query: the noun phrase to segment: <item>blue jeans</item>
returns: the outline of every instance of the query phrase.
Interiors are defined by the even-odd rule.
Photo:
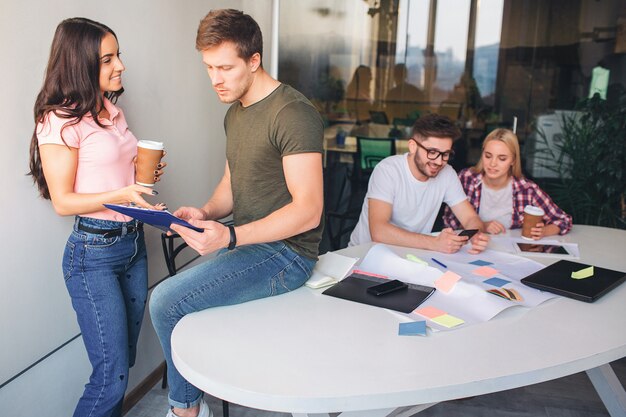
[[[71,297],[73,307],[76,313],[82,336],[92,368],[92,373],[74,412],[74,417],[121,417],[121,408],[128,381],[129,368],[135,363],[136,346],[143,317],[147,296],[147,261],[143,230],[127,233],[126,226],[136,225],[135,220],[127,223],[77,217],[71,234],[67,242],[63,258],[63,270],[66,286]],[[124,228],[121,236],[105,237],[101,234],[89,233],[78,229],[79,223],[90,228],[105,230]]]
[[[175,368],[171,355],[171,334],[176,324],[187,314],[213,307],[231,305],[281,294],[298,288],[306,282],[315,264],[315,260],[300,256],[283,242],[279,242],[242,246],[230,251],[223,250],[218,256],[192,268],[184,271],[158,285],[152,293],[150,301],[150,313],[153,325],[160,340],[168,367],[169,402],[172,407],[189,408],[198,404],[202,396],[202,392],[185,380]]]

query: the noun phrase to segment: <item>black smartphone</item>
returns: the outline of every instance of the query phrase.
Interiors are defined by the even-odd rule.
[[[467,236],[469,241],[478,231],[478,229],[465,229],[467,230],[463,230],[458,233],[458,236]]]
[[[408,288],[407,284],[401,281],[397,280],[390,281],[375,285],[367,288],[367,292],[374,295],[379,296],[387,294],[403,289]]]

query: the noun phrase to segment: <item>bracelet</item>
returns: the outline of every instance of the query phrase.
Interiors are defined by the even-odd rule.
[[[236,246],[237,241],[236,236],[235,230],[233,225],[228,225],[229,230],[230,234],[230,240],[228,246],[228,250],[233,250]]]

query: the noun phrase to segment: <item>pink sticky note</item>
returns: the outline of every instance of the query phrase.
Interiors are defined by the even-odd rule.
[[[429,307],[425,307],[418,309],[417,308],[414,312],[418,314],[427,318],[431,319],[444,315],[448,314],[447,313],[434,307],[427,306]]]
[[[442,275],[437,279],[436,279],[434,283],[436,289],[443,292],[447,294],[453,289],[456,284],[461,278],[461,276],[451,271],[447,271]]]
[[[471,272],[474,274],[479,275],[487,278],[491,278],[499,273],[499,271],[491,267],[487,266],[483,266],[481,267],[476,269]]]

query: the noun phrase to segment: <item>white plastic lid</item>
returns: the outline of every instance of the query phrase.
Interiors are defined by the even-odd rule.
[[[160,142],[148,140],[139,140],[137,146],[140,147],[148,149],[159,150],[163,150],[164,146],[163,142]]]
[[[524,209],[524,212],[529,214],[532,215],[539,216],[543,216],[544,214],[544,210],[539,207],[538,207],[531,205],[526,205]]]

